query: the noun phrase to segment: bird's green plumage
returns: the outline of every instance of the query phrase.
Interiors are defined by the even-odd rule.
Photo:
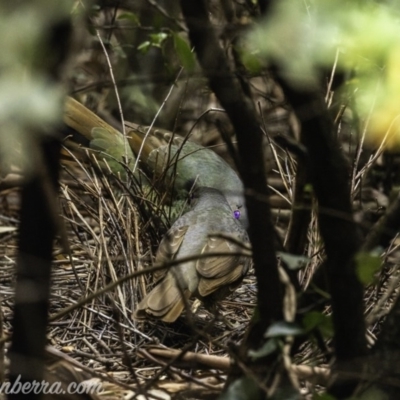
[[[119,175],[122,179],[126,180],[127,176],[126,168],[123,165],[124,163],[129,170],[133,171],[134,166],[136,159],[128,142],[124,136],[120,133],[111,135],[106,129],[99,127],[94,127],[91,132],[92,139],[90,142],[90,147],[94,150],[101,152],[99,158],[104,158],[114,174]]]
[[[197,187],[210,187],[220,190],[226,198],[232,210],[240,210],[241,215],[240,222],[247,228],[248,224],[244,201],[244,190],[242,182],[236,172],[218,155],[213,151],[202,146],[166,131],[160,130],[154,130],[155,140],[152,135],[147,146],[141,146],[144,139],[144,131],[137,128],[129,133],[139,139],[135,141],[134,153],[138,154],[139,150],[143,150],[143,157],[146,165],[155,176],[162,177],[166,185],[174,188],[176,196],[182,198],[187,194],[193,184]]]

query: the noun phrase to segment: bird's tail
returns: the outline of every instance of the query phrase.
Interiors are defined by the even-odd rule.
[[[111,135],[120,135],[120,132],[111,126],[103,120],[82,104],[71,97],[67,97],[65,102],[64,109],[63,120],[66,125],[78,132],[85,137],[89,141],[93,139],[92,134],[92,129],[96,127],[105,129]]]
[[[122,177],[126,177],[126,171],[123,164],[132,171],[135,162],[135,158],[128,141],[121,133],[95,114],[82,104],[71,97],[67,97],[65,102],[63,119],[65,124],[82,136],[85,141],[85,145],[89,144],[90,148],[96,151],[97,158],[103,168],[103,160],[105,159],[109,167],[113,173]],[[68,141],[68,147],[74,147],[74,142]]]
[[[168,153],[154,151],[173,141],[180,141],[172,133],[162,129],[156,128],[151,128],[149,133],[147,127],[143,127],[133,123],[126,122],[127,134],[126,138],[117,130],[82,104],[71,97],[67,97],[65,102],[63,118],[64,122],[67,126],[80,134],[86,141],[90,143],[90,148],[101,151],[99,159],[105,158],[114,173],[123,173],[125,169],[121,166],[121,162],[126,160],[129,170],[136,163],[134,154],[139,157],[143,165],[149,167],[151,173],[159,177],[163,174],[167,164],[171,161],[173,161]]]
[[[186,289],[182,290],[178,287],[177,283],[172,274],[168,274],[164,280],[160,283],[149,293],[144,297],[133,314],[133,318],[137,320],[142,320],[147,317],[152,316],[165,322],[170,323],[174,322],[180,315],[184,309],[187,301],[191,296],[190,291]]]

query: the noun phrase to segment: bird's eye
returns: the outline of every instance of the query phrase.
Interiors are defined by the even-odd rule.
[[[234,211],[233,214],[233,215],[235,219],[239,219],[241,215],[240,211],[238,209]]]

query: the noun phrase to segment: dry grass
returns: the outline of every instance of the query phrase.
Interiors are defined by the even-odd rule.
[[[159,240],[166,229],[159,218],[150,218],[139,188],[133,183],[122,182],[92,165],[76,162],[63,167],[61,186],[61,212],[67,232],[71,254],[64,254],[56,242],[52,282],[50,317],[48,336],[50,344],[56,349],[82,364],[104,380],[112,381],[113,391],[126,390],[125,383],[134,386],[145,385],[146,393],[162,381],[173,392],[175,387],[211,391],[219,391],[227,373],[208,372],[188,365],[181,370],[175,367],[165,368],[165,360],[152,356],[146,349],[150,346],[189,350],[198,353],[226,356],[228,341],[239,342],[250,319],[254,307],[256,290],[253,276],[249,276],[235,293],[220,304],[221,316],[236,326],[232,330],[202,307],[197,310],[190,324],[183,315],[175,324],[170,325],[154,321],[140,323],[133,320],[131,314],[138,300],[152,284],[149,275],[141,274],[122,283],[113,289],[100,294],[102,289],[121,278],[142,271],[152,264]],[[2,251],[0,285],[5,333],[12,333],[11,325],[13,294],[12,285],[15,262],[16,233],[2,234]],[[17,189],[3,194],[2,218],[9,221],[11,226],[17,226]]]

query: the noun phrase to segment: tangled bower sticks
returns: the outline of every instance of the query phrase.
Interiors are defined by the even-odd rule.
[[[187,350],[206,355],[227,356],[228,341],[240,341],[254,309],[256,287],[253,275],[246,277],[241,286],[226,300],[221,302],[223,317],[237,327],[232,331],[227,330],[223,322],[214,322],[212,315],[202,308],[197,311],[195,325],[178,322],[172,325],[149,321],[137,323],[131,319],[131,312],[151,282],[147,274],[142,274],[119,285],[114,289],[101,294],[78,306],[72,311],[52,320],[49,327],[49,337],[51,345],[70,356],[90,371],[96,371],[103,379],[114,380],[107,388],[111,387],[109,395],[115,396],[127,389],[124,383],[136,387],[134,373],[141,383],[146,382],[150,386],[157,386],[171,392],[180,388],[193,388],[220,391],[226,373],[215,365],[205,367],[197,362],[193,364],[184,358],[168,366],[172,359],[163,358],[151,349],[155,346]],[[156,203],[162,199],[162,193],[158,193],[150,203],[154,206],[151,213],[143,205],[145,200],[140,188],[134,185],[127,189],[126,181],[110,177],[110,173],[98,167],[97,163],[83,163],[84,158],[78,158],[65,165],[63,169],[61,196],[62,213],[66,223],[72,258],[72,263],[68,255],[55,250],[51,304],[51,313],[53,317],[67,308],[92,295],[122,277],[143,271],[152,264],[159,241],[167,226],[161,226],[159,214],[165,211]],[[395,246],[389,253],[389,265],[380,275],[379,285],[368,290],[366,294],[366,308],[372,323],[369,337],[372,342],[379,328],[379,318],[393,299],[393,294],[398,286],[398,274],[394,273],[393,263],[397,260]],[[10,332],[13,293],[11,289],[13,278],[14,256],[16,245],[13,230],[1,234],[0,250],[3,254],[0,278],[4,331]],[[4,224],[12,228],[17,226],[18,197],[16,188],[1,192],[1,213]],[[323,365],[326,360],[310,343],[295,359],[299,363]],[[316,224],[314,222],[309,237],[309,254],[320,254],[321,244],[318,238]],[[279,168],[289,186],[294,177],[291,169]],[[318,263],[316,256],[303,273],[306,281],[312,267]],[[280,208],[275,214],[282,221],[284,214]],[[376,304],[380,304],[381,315],[376,315]],[[213,368],[207,373],[201,368]]]
[[[197,313],[196,325],[201,332],[194,336],[190,326],[180,323],[173,326],[152,322],[136,323],[130,318],[137,300],[136,295],[151,283],[146,274],[136,278],[125,282],[113,290],[100,295],[58,319],[53,320],[49,327],[49,336],[51,344],[88,367],[100,373],[111,373],[112,377],[121,382],[133,382],[131,371],[132,367],[137,377],[149,379],[157,374],[161,367],[154,364],[155,360],[144,351],[147,345],[159,343],[177,348],[190,344],[190,348],[205,354],[212,353],[219,354],[230,339],[239,340],[251,315],[254,304],[255,286],[252,277],[246,278],[242,285],[228,301],[222,303],[224,318],[239,325],[234,332],[226,332],[223,322],[211,323],[212,316],[202,309]],[[64,168],[61,193],[62,212],[67,226],[72,259],[56,250],[53,277],[51,315],[53,316],[106,286],[119,278],[143,269],[152,264],[153,254],[162,232],[158,232],[158,239],[153,234],[147,216],[141,214],[140,198],[124,193],[116,193],[107,173],[96,171],[94,167],[82,165],[78,169],[70,165]],[[8,278],[4,269],[2,278],[10,284],[13,269],[10,264]],[[193,375],[200,377],[204,374],[200,370]],[[217,379],[215,384],[218,389],[222,382]],[[156,380],[166,376],[166,370]],[[11,304],[5,308],[11,312]],[[140,348],[143,353],[136,353]],[[208,390],[213,386],[208,383]],[[131,365],[125,361],[130,359]]]
[[[49,328],[50,344],[101,376],[111,398],[126,390],[125,383],[134,384],[132,369],[141,382],[147,381],[168,391],[191,388],[220,391],[225,374],[224,370],[206,373],[199,364],[198,369],[188,362],[174,363],[175,367],[164,368],[169,361],[146,349],[150,345],[165,346],[219,356],[226,355],[226,346],[230,340],[239,341],[251,316],[254,306],[256,288],[254,278],[250,275],[228,300],[221,303],[224,316],[229,321],[239,325],[234,331],[227,331],[223,323],[210,323],[212,316],[202,309],[197,313],[197,329],[194,334],[186,324],[169,325],[148,321],[143,324],[132,321],[130,315],[135,303],[135,294],[150,283],[147,274],[120,284],[119,288],[100,295],[69,313],[51,322]],[[64,167],[61,195],[62,212],[67,226],[73,263],[69,260],[68,256],[55,249],[51,306],[52,316],[97,291],[118,278],[150,266],[160,236],[153,236],[149,223],[141,213],[138,203],[140,199],[125,193],[116,194],[108,174],[96,171],[94,166],[71,166]],[[13,262],[16,245],[14,232],[2,233],[0,246],[3,255],[0,284],[2,303],[4,330],[9,333],[11,329]],[[18,222],[15,217],[18,209],[17,189],[9,189],[2,193],[2,218],[11,227],[15,227]],[[379,294],[373,289],[367,292],[367,310],[372,309],[376,299],[386,295],[393,285],[388,282],[389,276],[388,270],[382,277]],[[323,365],[324,360],[312,346],[307,346],[303,353],[297,356],[298,363]],[[374,324],[371,329],[371,339],[378,325]],[[114,383],[107,382],[111,377]],[[387,301],[392,302],[390,294]],[[175,366],[180,365],[183,371]]]

